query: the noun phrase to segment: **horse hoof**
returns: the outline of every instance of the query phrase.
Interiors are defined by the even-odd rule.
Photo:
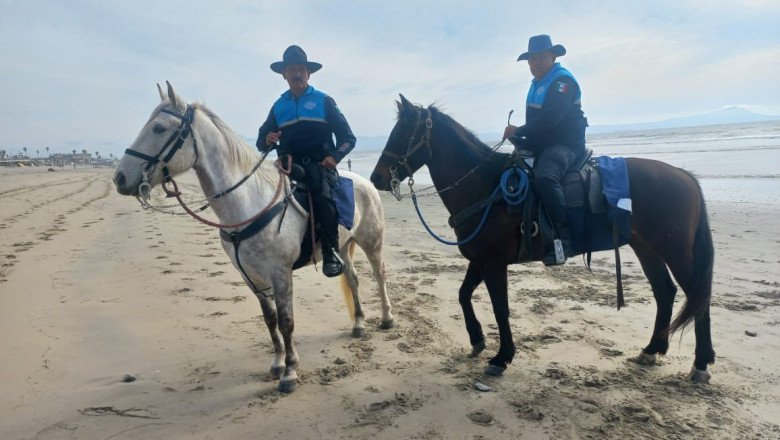
[[[280,366],[274,367],[273,365],[270,370],[270,373],[273,379],[279,379],[282,375],[285,369],[285,366]]]
[[[506,369],[506,367],[497,366],[491,364],[486,367],[484,371],[485,374],[491,376],[497,377],[502,375]]]
[[[359,338],[363,337],[366,333],[365,328],[359,327],[354,327],[352,330],[351,336],[354,338]]]
[[[485,342],[484,340],[472,346],[472,350],[471,353],[467,356],[470,358],[474,358],[478,356],[485,348],[486,347]]]
[[[278,391],[287,394],[294,392],[297,386],[297,379],[281,379],[278,385]]]
[[[712,375],[706,370],[699,370],[694,366],[688,376],[688,380],[695,383],[702,383],[704,384],[709,383]]]
[[[379,327],[380,329],[385,330],[395,327],[395,323],[393,319],[389,319],[391,320],[383,321],[382,321]]]
[[[648,354],[642,351],[638,356],[632,359],[636,363],[640,365],[647,366],[651,366],[656,364],[657,360],[657,354]]]

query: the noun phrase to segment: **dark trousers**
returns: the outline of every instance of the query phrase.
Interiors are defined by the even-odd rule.
[[[562,183],[565,175],[576,159],[578,155],[575,149],[562,145],[554,145],[544,149],[535,159],[533,185],[545,208],[559,235],[568,235],[566,211]],[[561,237],[569,239],[571,237]]]
[[[323,167],[318,163],[313,161],[306,164],[299,164],[304,168],[306,173],[305,182],[311,195],[315,218],[320,227],[319,235],[323,249],[332,247],[338,250],[338,220],[337,216],[336,205],[332,198],[331,189],[338,184],[338,175],[336,170]]]

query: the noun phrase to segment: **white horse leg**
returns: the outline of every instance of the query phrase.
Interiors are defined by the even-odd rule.
[[[277,327],[278,318],[276,308],[272,297],[266,296],[261,292],[256,294],[260,304],[264,320],[270,333],[274,351],[274,359],[271,365],[270,372],[274,379],[279,379],[284,371],[285,365],[285,347],[281,340]]]
[[[293,307],[292,273],[290,269],[278,272],[272,281],[275,301],[278,313],[278,327],[283,337],[285,352],[285,369],[278,386],[279,391],[286,393],[290,393],[294,391],[297,386],[298,375],[296,371],[298,364],[298,357],[293,340],[294,320]]]
[[[386,289],[386,275],[382,252],[382,236],[379,240],[371,244],[371,246],[362,247],[372,267],[374,276],[378,286],[378,292],[382,306],[382,320],[380,328],[387,329],[394,327],[394,319],[392,313],[392,307]]]
[[[360,300],[359,289],[359,280],[357,276],[353,262],[354,248],[354,243],[349,243],[343,248],[341,253],[345,264],[344,276],[345,276],[349,290],[350,290],[354,307],[354,320],[352,332],[352,336],[356,338],[362,337],[365,333],[364,314]]]

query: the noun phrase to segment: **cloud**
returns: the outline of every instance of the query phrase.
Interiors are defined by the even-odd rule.
[[[298,44],[326,68],[312,76],[311,83],[335,98],[359,136],[387,135],[395,119],[395,101],[399,92],[421,104],[439,103],[461,123],[478,132],[502,130],[508,109],[516,109],[515,122],[522,120],[525,94],[531,78],[527,64],[514,61],[532,34],[548,33],[570,51],[560,61],[574,72],[582,86],[584,109],[592,123],[606,124],[657,119],[739,103],[780,110],[780,92],[763,84],[773,84],[778,70],[780,38],[775,29],[780,17],[780,9],[774,1],[705,1],[693,0],[645,2],[594,1],[534,2],[461,1],[393,2],[236,1],[213,3],[177,0],[164,2],[0,2],[4,13],[0,20],[0,100],[0,145],[71,145],[77,141],[89,145],[113,145],[115,154],[132,141],[158,100],[154,83],[170,80],[185,100],[202,100],[242,135],[252,137],[286,83],[268,68],[289,44]]]

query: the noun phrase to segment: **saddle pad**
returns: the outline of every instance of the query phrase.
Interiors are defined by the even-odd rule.
[[[630,224],[629,219],[632,212],[631,200],[629,192],[629,185],[627,168],[624,158],[612,158],[608,156],[602,156],[595,159],[601,175],[602,184],[602,188],[607,204],[607,217],[609,221],[617,224],[620,237],[626,240],[630,239]]]
[[[339,176],[339,184],[331,189],[331,195],[336,207],[338,219],[338,223],[350,230],[354,225],[354,214],[355,210],[354,187],[352,180],[348,178]],[[293,195],[300,205],[308,212],[309,208],[308,194],[304,188],[297,187]]]
[[[336,209],[338,214],[339,224],[343,225],[346,229],[351,230],[354,224],[355,199],[354,198],[354,188],[352,180],[344,177],[339,176],[339,184],[333,188],[331,190],[332,197],[336,205]]]

